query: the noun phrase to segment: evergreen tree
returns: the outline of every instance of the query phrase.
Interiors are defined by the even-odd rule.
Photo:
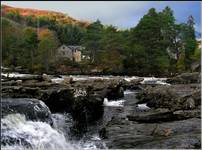
[[[25,59],[27,55],[28,56],[27,58],[29,62],[26,63],[31,65],[28,65],[31,70],[33,70],[34,60],[36,54],[37,46],[38,42],[36,29],[29,27],[28,27],[23,30],[24,36],[24,51]]]
[[[51,64],[52,63],[56,61],[56,57],[55,59],[56,54],[56,50],[58,46],[58,40],[54,33],[47,29],[43,29],[45,30],[40,31],[39,36],[39,41],[40,39],[38,46],[38,57],[37,55],[38,61],[36,61],[40,64],[36,65],[37,68],[35,69],[45,69],[46,72],[48,72],[50,68]]]
[[[84,35],[83,42],[82,40],[83,45],[87,48],[85,49],[88,50],[90,54],[91,62],[94,62],[95,61],[95,57],[97,53],[101,48],[102,44],[101,46],[101,40],[103,33],[103,26],[99,20],[97,20],[97,21],[93,23],[88,26]]]

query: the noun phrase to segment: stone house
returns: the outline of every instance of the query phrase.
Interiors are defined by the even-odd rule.
[[[57,50],[57,56],[58,60],[60,58],[65,58],[63,59],[67,58],[71,60],[76,62],[80,62],[81,60],[81,50],[84,49],[82,46],[67,46],[63,44],[63,45],[60,46]]]
[[[200,38],[201,39],[197,39],[198,47],[198,48],[202,49],[202,39]]]

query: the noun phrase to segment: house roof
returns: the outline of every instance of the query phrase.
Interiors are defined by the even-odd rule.
[[[80,50],[84,49],[84,47],[77,45],[68,45],[68,46],[64,44],[60,46],[60,47],[64,46],[70,49],[75,50],[75,49]]]
[[[84,48],[85,47],[80,46],[76,46],[71,45],[67,46],[68,48],[73,49],[80,49],[80,50]]]

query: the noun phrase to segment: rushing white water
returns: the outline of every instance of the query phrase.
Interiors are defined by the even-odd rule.
[[[124,93],[124,95],[132,94],[136,92],[129,90],[125,90]]]
[[[60,113],[54,113],[56,114],[52,114],[53,124],[54,128],[61,133],[67,138],[69,137],[70,129],[70,128],[72,125],[73,120],[72,119],[71,115],[67,113],[62,114]]]
[[[35,76],[31,74],[23,74],[16,72],[12,72],[14,73],[1,73],[2,76],[9,77],[9,78],[14,77],[20,77],[31,76]]]
[[[107,149],[106,148],[105,143],[103,142],[99,136],[97,131],[95,132],[93,132],[93,134],[89,133],[81,139],[77,141],[78,140],[72,140],[69,134],[70,132],[70,128],[73,124],[72,123],[73,121],[71,115],[67,113],[63,114],[57,113],[56,114],[52,114],[54,126],[57,130],[65,135],[67,141],[71,143],[71,144],[75,149],[76,150],[95,150],[101,148],[99,147]],[[92,130],[90,131],[92,132]]]
[[[140,77],[134,76],[128,77],[130,76],[111,76],[113,75],[105,76],[94,76],[78,75],[61,75],[61,78],[56,77],[52,77],[51,80],[51,81],[55,83],[59,83],[63,82],[65,78],[72,78],[74,82],[75,81],[90,80],[96,79],[105,80],[113,79],[114,77],[118,77],[124,79],[126,81],[130,82],[135,79],[142,78]],[[139,83],[144,84],[154,84],[171,85],[167,83],[166,82],[166,78],[162,78],[148,77],[142,77],[145,79],[141,82]],[[14,73],[1,73],[2,76],[9,77],[20,77],[29,76],[32,74],[23,74],[16,72],[12,72]]]
[[[95,135],[91,135],[91,137],[87,140],[84,139],[79,141],[80,142],[76,143],[78,147],[82,147],[82,150],[95,150],[99,149],[97,145],[100,145],[100,143],[103,150],[103,148],[106,149],[106,145],[102,142],[101,143],[101,138],[97,135],[99,134],[93,134]]]
[[[152,108],[150,108],[145,104],[138,104],[137,108],[138,106],[138,109],[143,110],[148,110]]]
[[[128,81],[129,82],[135,79],[138,79],[138,77],[136,76],[129,77],[127,76],[123,78],[125,79],[124,80]]]
[[[110,101],[106,98],[104,98],[104,103],[103,101],[104,106],[117,107],[123,107],[124,101],[126,100],[120,100],[112,101],[114,100]]]
[[[165,82],[167,78],[162,78],[148,77],[144,77],[144,80],[141,82],[139,83],[144,84],[158,84],[167,85],[171,85]]]
[[[102,77],[98,76],[82,76],[76,75],[78,76],[69,75],[71,76],[61,76],[61,78],[54,78],[50,79],[53,81],[51,82],[60,83],[65,80],[63,79],[66,77],[71,77],[73,80],[74,81],[91,80],[93,79],[108,80],[114,78],[112,77],[117,77],[115,76],[100,76]],[[156,84],[169,85],[171,84],[166,83],[166,79],[168,78],[163,78],[147,77],[142,77],[145,79],[141,82],[139,83],[144,84]],[[130,82],[135,79],[142,78],[140,77],[134,76],[130,77],[124,76],[126,77],[122,76],[118,76],[128,82]]]
[[[65,80],[64,79],[64,78],[52,78],[51,81],[55,83],[60,83]]]
[[[19,139],[24,142],[24,146],[21,142],[14,144],[16,145],[10,145],[2,146],[1,148],[5,150],[7,150],[11,148],[16,150],[25,149],[25,145],[29,145],[30,149],[37,150],[74,150],[74,148],[71,144],[67,142],[63,134],[60,133],[56,130],[52,128],[49,124],[42,122],[38,122],[30,121],[26,120],[24,115],[20,114],[11,114],[1,119],[1,129],[2,137],[6,138],[7,137],[13,139]]]

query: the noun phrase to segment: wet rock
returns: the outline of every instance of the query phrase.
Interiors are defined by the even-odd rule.
[[[196,72],[192,73],[184,73],[172,78],[168,78],[166,82],[173,84],[185,84],[196,83],[200,83],[201,81],[201,76],[200,72]]]
[[[21,98],[2,98],[1,102],[2,106],[1,105],[2,112],[2,116],[0,117],[5,117],[6,115],[11,114],[17,113],[24,114],[26,118],[26,119],[30,120],[46,122],[52,125],[52,122],[51,113],[48,107],[41,101],[37,99]]]
[[[14,80],[9,81],[10,80],[2,82],[2,86],[11,86],[20,85],[22,82],[22,80],[18,80],[14,81]]]
[[[173,115],[176,120],[180,120],[190,118],[195,118],[193,117],[198,118],[202,117],[201,116],[201,110],[199,107],[198,109],[190,110],[181,110],[175,111],[174,110]]]
[[[128,89],[135,90],[141,89],[141,85],[140,87],[142,80],[143,82],[144,78],[136,78],[138,79],[133,79],[129,81],[124,81],[123,84],[124,89]]]
[[[100,136],[104,139],[106,144],[108,148],[118,149],[149,148],[165,148],[163,149],[170,148],[200,148],[201,143],[200,138],[201,128],[200,119],[194,118],[186,120],[170,122],[158,123],[137,123],[133,121],[128,121],[124,119],[114,118],[108,124],[107,126],[100,131]]]
[[[73,82],[73,78],[71,77],[65,77],[63,81],[62,80],[62,84],[71,84]]]
[[[122,85],[118,85],[114,86],[109,86],[107,90],[107,93],[105,97],[109,99],[110,100],[116,100],[116,99],[124,97],[124,91],[123,87],[120,86]]]
[[[158,122],[169,121],[174,120],[174,115],[173,117],[172,112],[167,109],[154,109],[156,110],[147,111],[149,112],[144,112],[133,115],[129,115],[127,116],[128,120],[132,121],[143,122]]]
[[[101,96],[94,92],[89,92],[84,88],[72,87],[68,85],[61,84],[57,84],[46,82],[28,82],[28,81],[19,86],[4,86],[2,89],[2,97],[7,98],[11,97],[16,98],[36,98],[41,100],[48,106],[52,113],[53,112],[70,112],[72,115],[75,122],[78,122],[78,127],[83,126],[88,123],[94,121],[98,119],[102,116],[103,110],[103,98]]]
[[[42,74],[42,79],[47,82],[51,82],[51,80],[50,76],[49,76],[46,74]]]
[[[39,88],[35,87],[31,87],[15,86],[2,86],[2,95],[0,95],[4,98],[11,98],[9,97],[14,98],[37,98],[37,97],[39,94]]]
[[[74,101],[73,100],[72,109],[72,115],[74,120],[73,131],[75,133],[78,135],[78,134],[82,134],[83,132],[87,131],[88,124],[89,124],[96,121],[96,120],[100,119],[102,115],[104,110],[103,107],[103,99],[98,96],[99,95],[94,94],[93,95],[81,96],[76,97]]]
[[[189,109],[193,109],[199,105],[200,105],[200,86],[198,85],[181,85],[163,86],[159,85],[154,87],[149,87],[137,94],[137,97],[140,101],[137,103],[148,103],[146,104],[150,107],[157,108],[167,108],[171,110]]]
[[[122,79],[118,78],[114,78],[116,79],[94,79],[90,80],[76,81],[72,86],[76,88],[85,88],[91,93],[97,93],[95,94],[100,95],[101,98],[108,98],[110,100],[114,100],[120,98],[122,98],[124,95],[124,91],[122,86],[123,84]]]
[[[131,114],[127,116],[128,120],[133,121],[144,123],[158,123],[171,121],[182,120],[190,118],[200,118],[200,114],[201,112],[199,108],[198,109],[190,110],[182,110],[172,111],[168,109],[166,109],[158,108],[160,109],[156,109],[145,112],[140,113],[136,114]]]
[[[53,87],[45,89],[40,89],[39,91],[38,98],[45,102],[45,104],[49,107],[52,112],[62,112],[66,111],[67,112],[71,112],[72,110],[72,105],[75,99],[74,96],[74,89],[66,87]]]
[[[25,148],[28,149],[32,148],[32,146],[28,141],[27,142],[25,138],[21,137],[12,137],[12,135],[4,135],[4,133],[2,133],[1,138],[1,146],[12,145],[21,145]]]

